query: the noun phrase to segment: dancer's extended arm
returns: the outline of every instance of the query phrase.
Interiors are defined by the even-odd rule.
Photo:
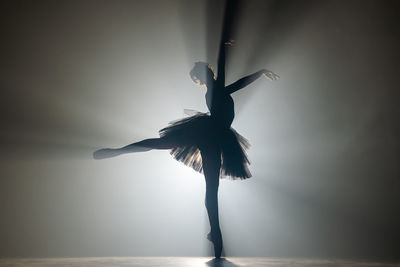
[[[233,93],[245,87],[253,82],[263,75],[265,75],[268,79],[272,80],[276,80],[279,79],[279,76],[271,71],[264,69],[259,71],[240,79],[232,84],[226,87],[226,91],[227,89],[229,94]]]

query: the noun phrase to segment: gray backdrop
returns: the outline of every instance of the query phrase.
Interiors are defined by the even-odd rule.
[[[157,131],[170,121],[183,117],[184,108],[206,111],[204,92],[191,81],[189,72],[195,61],[203,60],[215,65],[223,8],[222,2],[182,1],[2,1],[0,15],[0,110],[1,121],[0,202],[0,257],[133,256],[137,255],[182,256],[208,255],[211,249],[205,238],[208,228],[204,202],[204,177],[170,158],[168,151],[154,151],[101,161],[92,160],[91,154],[96,148],[121,146],[144,138],[157,136]],[[399,5],[397,1],[247,1],[241,5],[236,25],[235,46],[230,48],[227,69],[227,83],[262,68],[269,68],[282,77],[276,82],[260,79],[247,88],[234,94],[237,115],[232,127],[250,140],[252,146],[249,152],[253,177],[245,181],[222,181],[220,189],[220,214],[226,254],[230,256],[255,256],[382,259],[399,259],[400,215],[398,188],[400,184],[399,108]]]

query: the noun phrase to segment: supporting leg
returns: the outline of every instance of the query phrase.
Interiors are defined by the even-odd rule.
[[[218,197],[219,177],[221,164],[220,153],[219,149],[215,148],[208,148],[201,151],[203,165],[203,169],[205,177],[206,185],[206,190],[205,203],[209,219],[211,230],[210,235],[209,233],[208,238],[214,245],[214,252],[216,258],[220,258],[222,250],[222,236],[219,223],[218,204]]]

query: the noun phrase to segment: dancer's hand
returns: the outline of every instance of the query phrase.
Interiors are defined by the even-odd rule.
[[[106,148],[104,149],[100,149],[94,152],[93,154],[93,158],[96,159],[102,159],[109,158],[117,156],[121,154],[119,150],[120,149],[114,149]]]
[[[223,43],[227,46],[234,46],[235,44],[235,40],[231,39],[230,39],[227,41]]]
[[[266,69],[263,70],[263,75],[265,75],[269,80],[274,81],[278,80],[280,77],[276,74],[273,72]]]

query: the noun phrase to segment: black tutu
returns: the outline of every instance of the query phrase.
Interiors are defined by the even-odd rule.
[[[160,137],[165,137],[174,141],[175,146],[169,153],[177,160],[199,172],[203,172],[202,161],[200,150],[201,147],[216,146],[221,150],[221,165],[220,178],[239,179],[251,178],[251,174],[248,168],[249,162],[246,152],[250,145],[248,141],[231,127],[227,128],[221,127],[209,113],[199,113],[186,118],[174,121],[169,123],[170,125],[164,128],[159,131]]]

